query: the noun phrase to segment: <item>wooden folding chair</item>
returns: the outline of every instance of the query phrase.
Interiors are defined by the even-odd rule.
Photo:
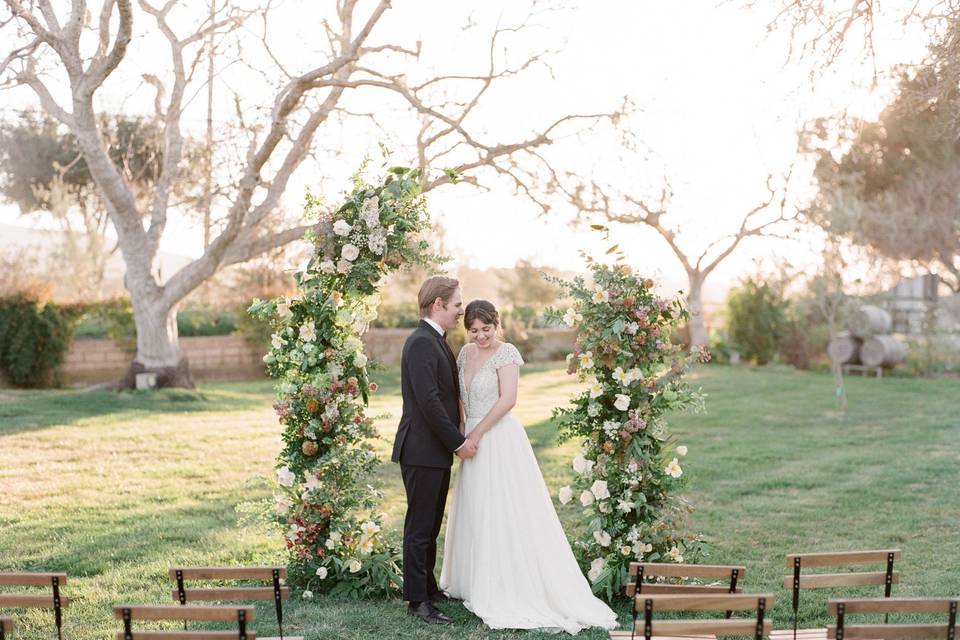
[[[48,595],[32,595],[28,593],[0,593],[0,608],[38,608],[53,609],[58,640],[62,640],[62,609],[68,606],[70,601],[68,597],[61,596],[59,589],[67,583],[67,575],[63,573],[12,572],[0,572],[0,586],[50,587],[53,591]]]
[[[826,628],[798,630],[797,625],[801,590],[805,589],[879,585],[884,585],[884,597],[890,597],[892,585],[900,581],[900,571],[894,571],[894,560],[900,560],[901,554],[899,549],[873,550],[818,553],[792,554],[786,556],[786,565],[793,569],[793,574],[784,577],[784,587],[792,590],[793,630],[782,630],[774,632],[773,640],[823,640],[826,636]],[[885,564],[885,571],[869,571],[834,573],[802,574],[801,569],[809,567],[864,565],[870,564]]]
[[[610,631],[610,638],[617,640],[633,639],[642,637],[646,640],[653,638],[713,638],[717,636],[740,635],[752,636],[754,640],[760,640],[771,633],[774,622],[765,614],[773,607],[774,599],[772,594],[697,594],[689,595],[661,594],[657,595],[640,593],[635,596],[637,607],[643,610],[643,620],[633,620],[631,631]],[[698,611],[755,611],[755,618],[681,619],[653,619],[654,613],[660,611],[687,612]]]
[[[124,629],[116,634],[116,640],[256,640],[256,633],[247,629],[247,624],[255,619],[255,611],[253,607],[150,605],[116,605],[114,609],[115,618],[123,621]],[[149,631],[133,631],[132,626],[134,620],[161,621],[212,621],[237,622],[238,630],[222,631],[202,630],[194,631],[153,630]]]
[[[14,627],[12,619],[8,617],[0,617],[0,640],[8,640],[11,636]]]
[[[831,640],[923,640],[928,639],[955,640],[958,598],[921,598],[885,597],[880,598],[846,599],[830,600],[828,604],[829,613],[836,616],[836,624],[827,626],[827,637]],[[914,623],[910,624],[847,624],[844,617],[849,614],[878,614],[883,613],[888,618],[889,614],[944,614],[948,616],[947,624]]]
[[[267,638],[261,640],[304,640],[298,636],[283,636],[283,617],[282,600],[289,597],[289,588],[280,585],[280,580],[286,577],[286,567],[179,567],[170,569],[170,578],[176,582],[176,588],[172,592],[173,599],[184,605],[191,601],[240,602],[245,601],[274,600],[276,618],[280,634],[278,638]],[[186,588],[183,582],[188,581],[227,581],[250,580],[269,581],[270,587],[235,586],[227,587]]]
[[[699,565],[668,563],[645,563],[631,562],[629,568],[629,575],[625,590],[626,595],[634,600],[632,614],[635,622],[637,615],[637,599],[633,598],[636,593],[650,594],[679,594],[683,595],[706,594],[740,593],[742,589],[738,585],[738,581],[745,575],[745,567],[729,565]],[[650,578],[673,578],[694,579],[699,581],[710,580],[710,583],[643,582]],[[728,584],[716,584],[715,580],[728,580]],[[726,611],[726,617],[731,618],[731,611]]]

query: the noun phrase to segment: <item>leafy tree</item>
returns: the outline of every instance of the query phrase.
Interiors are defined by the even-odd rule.
[[[781,340],[787,330],[787,314],[788,302],[784,299],[782,290],[779,286],[765,282],[754,276],[750,276],[743,280],[742,285],[728,294],[727,301],[727,329],[730,341],[741,353],[744,359],[763,365],[768,363],[779,350]]]
[[[809,217],[835,237],[846,238],[889,259],[910,261],[926,269],[940,272],[942,278],[954,291],[960,291],[960,174],[960,140],[947,134],[960,103],[960,93],[956,89],[949,95],[929,101],[918,109],[913,98],[923,87],[937,81],[938,68],[926,67],[918,72],[901,76],[898,95],[875,122],[849,121],[846,135],[838,142],[830,141],[825,125],[819,125],[813,138],[821,147],[813,150],[818,156],[815,174],[820,191],[808,212]],[[844,151],[835,155],[838,146]]]

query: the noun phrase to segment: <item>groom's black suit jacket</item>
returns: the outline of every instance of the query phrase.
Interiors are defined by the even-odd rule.
[[[452,453],[463,444],[466,439],[459,432],[459,401],[460,393],[456,361],[445,339],[425,321],[421,320],[418,326],[405,342],[401,359],[401,388],[403,404],[402,415],[393,448],[392,461],[413,466],[447,468],[452,465]]]

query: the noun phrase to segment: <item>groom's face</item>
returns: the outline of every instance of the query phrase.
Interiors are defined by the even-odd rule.
[[[434,303],[431,315],[431,319],[433,320],[446,330],[451,330],[455,328],[459,320],[463,314],[463,306],[461,290],[457,288],[445,304],[440,298]]]

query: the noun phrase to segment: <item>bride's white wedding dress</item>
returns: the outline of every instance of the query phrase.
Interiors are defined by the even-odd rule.
[[[445,536],[443,560],[439,586],[451,596],[463,600],[465,606],[493,629],[541,629],[574,633],[589,627],[616,628],[616,614],[603,602],[596,598],[577,564],[556,512],[523,426],[509,412],[484,435],[473,458],[461,462],[455,483]],[[503,342],[466,385],[464,372],[468,349],[475,358],[475,347],[463,347],[458,357],[461,394],[466,410],[466,431],[468,435],[499,399],[498,369],[509,364],[524,364],[515,346]]]

